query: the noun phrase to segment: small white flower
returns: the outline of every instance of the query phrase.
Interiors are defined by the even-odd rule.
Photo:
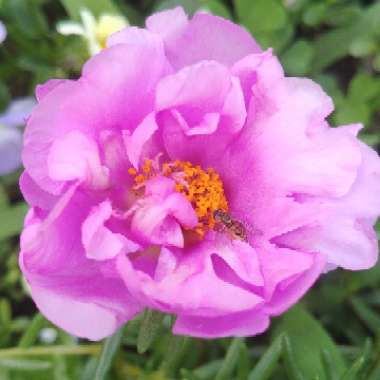
[[[50,344],[55,342],[58,336],[58,333],[56,329],[49,327],[45,328],[43,328],[40,332],[39,336],[41,341],[46,344]]]
[[[97,21],[95,17],[87,8],[80,9],[81,23],[70,21],[62,21],[57,24],[57,30],[60,34],[67,35],[80,35],[86,40],[90,54],[94,55],[106,46],[106,41],[109,36],[129,25],[127,19],[120,15],[106,14],[102,14]]]

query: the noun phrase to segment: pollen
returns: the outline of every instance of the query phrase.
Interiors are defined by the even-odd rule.
[[[223,184],[218,173],[212,168],[203,169],[198,165],[194,166],[191,162],[177,160],[173,162],[165,162],[161,166],[151,160],[145,160],[144,164],[139,172],[132,168],[128,169],[128,173],[134,177],[135,184],[134,188],[135,190],[142,187],[146,181],[158,175],[162,175],[173,179],[176,183],[175,187],[176,191],[184,195],[192,205],[198,217],[198,224],[193,231],[201,238],[204,237],[207,231],[214,229],[216,222],[214,218],[214,211],[219,210],[228,211],[228,203],[225,194]]]

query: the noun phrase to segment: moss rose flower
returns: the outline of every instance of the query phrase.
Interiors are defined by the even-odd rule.
[[[203,337],[242,336],[259,334],[268,327],[270,318],[285,311],[301,297],[323,272],[339,266],[353,271],[373,266],[377,258],[377,242],[373,227],[380,210],[380,161],[376,153],[357,139],[360,124],[331,128],[325,119],[333,110],[333,103],[317,84],[307,79],[285,77],[281,65],[271,51],[263,51],[245,30],[224,19],[206,14],[196,14],[190,21],[180,7],[148,17],[145,29],[129,27],[109,37],[106,48],[87,62],[79,80],[52,80],[37,88],[38,105],[29,119],[25,134],[23,157],[25,168],[20,187],[30,207],[21,240],[20,264],[37,306],[47,318],[72,334],[96,340],[108,335],[143,309],[150,308],[177,315],[173,333]]]

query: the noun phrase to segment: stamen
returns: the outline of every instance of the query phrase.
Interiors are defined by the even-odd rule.
[[[191,203],[198,217],[198,224],[194,230],[200,238],[204,237],[207,231],[213,229],[216,224],[214,214],[216,210],[228,211],[228,204],[225,196],[223,184],[217,172],[212,168],[202,169],[199,165],[193,166],[191,162],[187,162],[177,160],[173,162],[166,162],[160,165],[150,160],[145,160],[140,173],[133,168],[128,169],[128,173],[134,177],[135,184],[134,190],[141,188],[146,181],[158,175],[162,175],[173,179],[176,183],[175,190],[184,195]]]

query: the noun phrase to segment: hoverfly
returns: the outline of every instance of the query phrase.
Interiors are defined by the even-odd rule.
[[[247,241],[247,233],[245,228],[243,224],[240,222],[231,218],[231,216],[226,212],[220,209],[218,209],[214,211],[214,218],[216,222],[226,229],[233,239],[241,240],[243,241]]]

